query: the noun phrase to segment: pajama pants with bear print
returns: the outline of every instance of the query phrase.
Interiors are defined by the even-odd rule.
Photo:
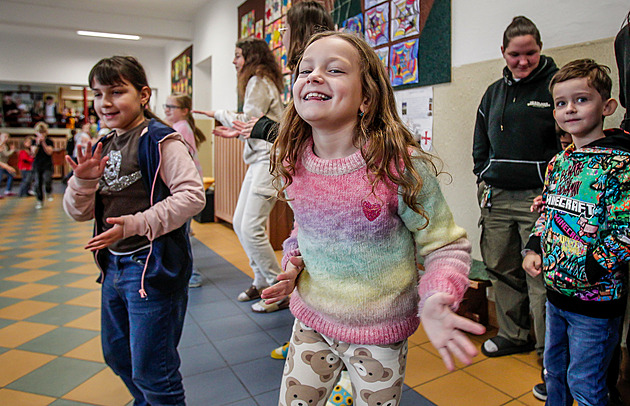
[[[295,406],[299,405],[324,406],[345,364],[352,383],[354,404],[358,406],[399,405],[402,392],[407,356],[407,340],[387,345],[360,345],[340,342],[319,333],[296,319],[284,368],[278,406]]]

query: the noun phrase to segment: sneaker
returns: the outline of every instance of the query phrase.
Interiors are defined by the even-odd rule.
[[[10,191],[6,191],[4,194],[4,196],[16,196],[16,193]]]
[[[194,269],[188,284],[189,288],[196,288],[201,286],[202,284],[202,277],[200,273],[195,269]]]
[[[542,401],[546,401],[547,399],[547,394],[546,385],[544,382],[537,384],[533,387],[532,392],[535,398]]]
[[[43,203],[41,201],[37,201],[39,202],[36,202],[35,209],[42,209],[43,207]]]
[[[52,201],[54,200],[52,195],[50,195],[47,197],[47,201],[51,202]]]
[[[246,290],[240,293],[237,298],[238,301],[243,302],[251,301],[253,300],[260,299],[260,293],[259,289],[255,288],[257,287],[253,285]]]
[[[30,190],[26,193],[30,196],[36,196],[36,193],[32,190]]]
[[[271,353],[271,358],[276,359],[282,360],[286,359],[288,353],[289,343],[288,341],[281,346],[274,349]]]

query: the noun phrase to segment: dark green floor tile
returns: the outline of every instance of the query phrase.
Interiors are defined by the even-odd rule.
[[[1,329],[10,325],[14,324],[17,321],[13,320],[12,320],[0,318],[0,329]]]
[[[105,364],[61,357],[59,357],[6,386],[6,388],[55,397],[60,397],[84,382],[105,368]]]
[[[69,305],[62,304],[60,305],[25,319],[25,321],[48,324],[60,326],[66,324],[95,310],[94,308],[81,306]]]
[[[59,303],[64,303],[75,298],[83,295],[90,292],[92,290],[86,289],[78,288],[62,286],[53,290],[37,296],[33,297],[32,300],[44,301],[48,302]],[[81,275],[82,279],[86,275]]]
[[[16,255],[26,252],[25,250],[21,249],[12,249],[0,252],[0,254],[8,256],[5,258],[1,259],[3,267],[2,270],[20,263],[25,262],[29,260],[28,258],[18,257],[14,255]],[[21,245],[24,245],[24,242],[20,242]]]
[[[80,274],[68,273],[64,272],[39,280],[38,283],[53,285],[64,286],[85,278],[87,276]],[[67,269],[69,264],[65,264]]]
[[[24,285],[24,282],[9,281],[5,280],[0,280],[0,293],[16,288],[22,285]],[[14,275],[6,275],[5,277],[5,272],[4,274],[5,269],[0,269],[0,278],[8,277]],[[9,272],[13,273],[13,270]],[[23,269],[22,271],[19,272],[23,272]]]
[[[0,297],[0,309],[5,307],[8,306],[12,305],[21,301],[20,299],[11,298],[5,297]]]
[[[17,347],[24,350],[54,355],[62,355],[95,337],[99,335],[100,332],[72,328],[60,327]]]
[[[87,404],[68,400],[64,399],[59,399],[48,405],[51,406],[92,406],[91,404]]]
[[[83,255],[81,253],[71,252],[67,252],[64,250],[60,250],[61,252],[50,255],[43,257],[44,259],[51,260],[67,261],[78,257]],[[59,250],[59,248],[55,247],[54,248],[50,248],[52,249]],[[76,245],[74,248],[77,249]]]
[[[1,347],[0,348],[0,354],[4,353],[5,352],[10,350],[9,348]]]
[[[51,271],[55,271],[64,272],[70,269],[76,268],[77,267],[81,265],[83,263],[71,261],[69,262],[64,261],[60,261],[58,262],[41,268],[43,269]],[[81,275],[84,277],[87,275]]]

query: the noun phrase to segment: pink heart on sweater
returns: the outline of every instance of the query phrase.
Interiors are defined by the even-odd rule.
[[[372,203],[365,201],[362,202],[362,207],[364,214],[369,221],[373,221],[380,215],[381,211],[381,205],[377,203],[372,204]]]

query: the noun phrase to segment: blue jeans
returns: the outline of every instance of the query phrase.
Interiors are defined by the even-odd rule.
[[[12,185],[14,177],[13,176],[10,172],[3,168],[0,168],[0,184],[5,175],[6,175],[7,179],[6,188],[6,192],[10,192],[11,190]]]
[[[20,186],[19,195],[21,197],[28,196],[28,192],[31,186],[32,180],[32,170],[22,170],[21,172],[22,178]]]
[[[135,406],[154,405],[186,405],[181,375],[179,371],[180,359],[177,348],[181,336],[188,298],[187,286],[172,293],[163,293],[144,285],[148,296],[142,299],[139,293],[142,273],[148,250],[121,256],[109,254],[104,279],[102,285],[102,347],[105,361],[124,382],[135,400]]]
[[[608,406],[608,391],[606,383],[607,370],[616,344],[619,338],[619,327],[623,317],[604,319],[590,317],[567,311],[562,310],[547,302],[544,362],[546,370],[546,385],[548,395],[546,405],[557,406],[571,406],[574,398],[579,405],[600,406]]]

